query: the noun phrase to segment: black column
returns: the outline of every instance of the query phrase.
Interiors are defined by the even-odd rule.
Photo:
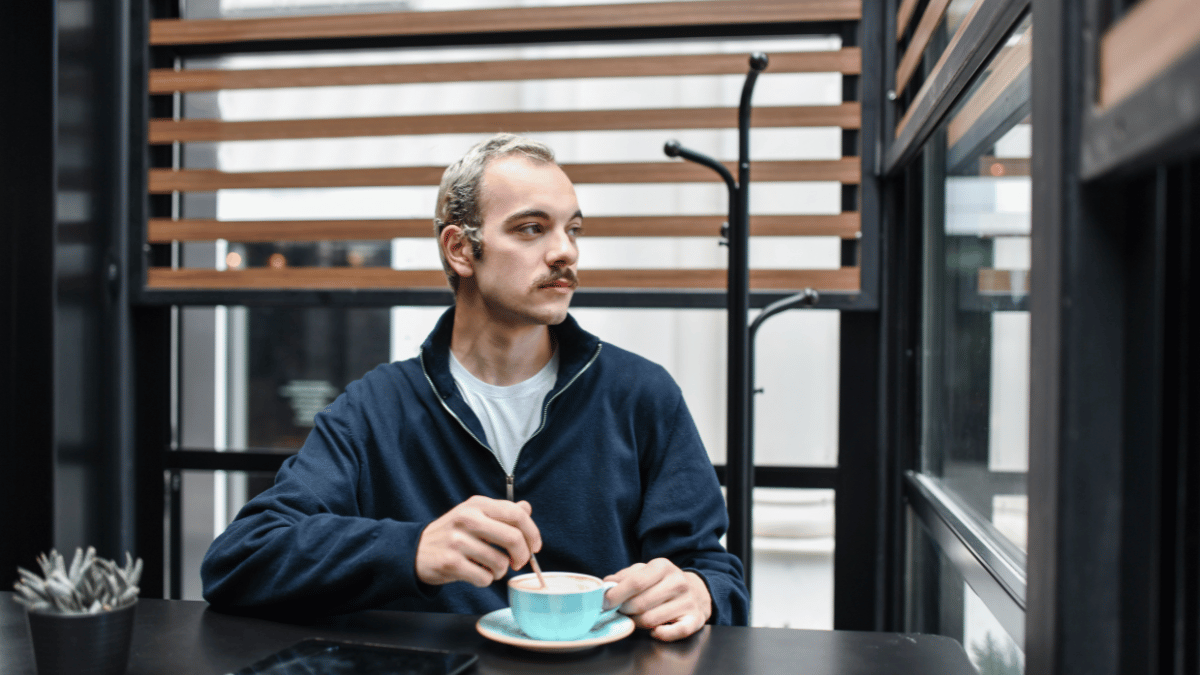
[[[862,179],[858,190],[843,188],[843,210],[859,210],[863,235],[861,242],[843,244],[843,265],[859,265],[862,297],[874,300],[880,309],[841,312],[839,399],[839,447],[835,513],[836,547],[834,557],[834,629],[857,630],[883,630],[892,628],[893,580],[889,570],[900,565],[889,550],[897,536],[892,531],[900,522],[895,476],[889,461],[892,445],[886,434],[884,395],[885,354],[882,348],[884,337],[885,300],[890,299],[887,263],[891,224],[883,221],[882,183],[876,174],[882,134],[884,63],[886,9],[883,2],[864,3],[862,22],[843,33],[843,46],[862,46],[862,75],[844,80],[843,99],[862,101],[862,133],[843,135],[843,155],[861,155]]]
[[[36,553],[50,549],[53,541],[54,411],[53,373],[54,301],[55,128],[56,112],[56,27],[54,2],[0,2],[0,87],[6,99],[0,110],[0,251],[3,256],[3,270],[0,274],[0,423],[3,429],[0,459],[0,577],[6,583],[15,577],[17,565],[33,567]]]

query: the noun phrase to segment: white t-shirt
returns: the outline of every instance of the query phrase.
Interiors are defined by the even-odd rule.
[[[556,382],[559,363],[559,351],[555,350],[549,362],[534,376],[522,382],[509,386],[491,385],[476,378],[450,352],[450,372],[460,392],[481,423],[488,442],[507,474],[512,475],[521,448],[537,431],[541,423],[542,406],[545,398]]]

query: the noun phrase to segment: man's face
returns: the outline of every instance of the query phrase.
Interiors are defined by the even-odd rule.
[[[572,183],[558,165],[536,162],[518,154],[490,161],[485,171],[481,188],[483,259],[472,260],[475,282],[483,301],[496,319],[513,324],[556,325],[564,320],[577,283],[576,272],[578,253],[576,238],[582,229],[582,216]]]

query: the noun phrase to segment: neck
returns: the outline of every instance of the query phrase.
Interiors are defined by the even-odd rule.
[[[522,382],[537,374],[549,361],[554,352],[548,326],[539,324],[503,322],[490,314],[482,303],[472,301],[461,293],[457,297],[451,341],[451,351],[461,364],[479,380],[497,386],[508,386]]]

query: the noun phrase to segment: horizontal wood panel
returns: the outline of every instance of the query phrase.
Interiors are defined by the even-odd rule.
[[[432,218],[414,219],[319,220],[271,221],[222,221],[214,219],[194,219],[172,220],[168,218],[151,218],[148,222],[147,241],[151,243],[168,243],[172,241],[211,241],[222,239],[232,242],[384,240],[395,238],[413,238],[432,237],[434,233]]]
[[[914,31],[912,38],[898,66],[895,81],[895,91],[898,93],[903,91],[914,73],[937,26],[941,21],[949,5],[950,0],[930,0]]]
[[[1029,292],[1030,285],[1029,272],[1025,270],[1006,270],[982,268],[978,272],[978,292],[982,294],[986,293],[995,294],[1024,294]]]
[[[444,288],[448,285],[441,270],[395,270],[388,268],[257,268],[221,271],[210,269],[174,269],[153,267],[148,269],[147,289],[317,289],[321,290],[407,288]],[[598,269],[579,271],[580,288],[657,288],[682,289],[722,289],[726,287],[727,272],[723,269],[669,270],[637,270]],[[797,290],[810,287],[822,290],[853,291],[859,288],[859,268],[843,268],[830,270],[750,270],[751,288],[757,290]]]
[[[1200,49],[1200,8],[1195,0],[1141,0],[1119,21],[1105,33],[1101,40],[1099,60],[1100,79],[1099,102],[1101,108],[1108,108],[1144,86],[1173,63],[1191,51]]]
[[[978,1],[973,4],[939,58],[936,64],[929,70],[929,74],[907,108],[902,118],[896,127],[896,137],[899,137],[907,125],[915,111],[922,108],[927,98],[939,95],[933,89],[933,85],[945,73],[944,69],[948,60],[956,51],[958,44],[974,21],[981,8],[990,5],[986,2]]]
[[[947,143],[953,146],[991,109],[1018,79],[1031,66],[1033,31],[1032,26],[1020,36],[1016,44],[1002,48],[993,61],[987,73],[986,78],[950,121],[947,130]]]
[[[738,108],[673,108],[667,109],[486,113],[354,118],[247,121],[223,121],[204,119],[153,119],[149,126],[149,143],[236,141],[472,133],[515,132],[519,133],[565,131],[737,128]],[[833,105],[756,108],[752,114],[753,126],[761,128],[804,127],[838,127],[857,130],[862,122],[859,103],[843,103]]]
[[[440,183],[444,167],[398,167],[392,168],[232,173],[209,170],[150,169],[149,174],[149,191],[154,194],[165,194],[173,191],[190,192],[234,189],[364,187],[369,186],[434,186]],[[562,167],[575,183],[615,184],[620,183],[684,183],[721,182],[715,173],[702,165],[680,162],[643,163],[567,164]],[[857,185],[860,179],[861,166],[859,157],[849,157],[835,160],[775,161],[751,162],[751,177],[756,182],[805,181],[831,181]],[[736,174],[736,162],[725,162],[726,167]]]
[[[241,89],[458,82],[505,81],[557,79],[745,74],[749,69],[746,54],[699,54],[602,58],[547,59],[299,68],[237,70],[196,69],[192,70],[152,69],[149,75],[150,94]],[[861,70],[861,49],[852,46],[841,50],[770,54],[768,73],[836,72],[844,74],[859,74]]]
[[[861,16],[861,0],[719,0],[709,1],[554,7],[538,7],[450,11],[394,12],[383,13],[232,19],[158,19],[151,22],[149,39],[152,46],[210,44],[250,41],[412,35],[458,34],[695,25],[732,25],[752,23],[807,22],[858,20]]]
[[[1003,177],[1026,176],[1031,176],[1031,158],[1000,158],[989,156],[982,156],[979,160],[979,172],[981,176]]]
[[[896,27],[896,40],[899,41],[902,37],[908,26],[919,0],[902,0],[897,12]]]
[[[433,236],[432,219],[260,221],[220,221],[213,219],[192,219],[178,220],[151,218],[148,224],[148,242],[165,243],[173,241],[210,241],[221,239],[233,242],[317,241],[331,240],[384,240],[394,238],[423,238]],[[585,237],[717,237],[726,216],[628,216],[624,217],[589,217],[585,219]],[[834,236],[846,239],[856,238],[860,230],[859,213],[848,212],[834,215],[785,215],[751,216],[751,236]]]

